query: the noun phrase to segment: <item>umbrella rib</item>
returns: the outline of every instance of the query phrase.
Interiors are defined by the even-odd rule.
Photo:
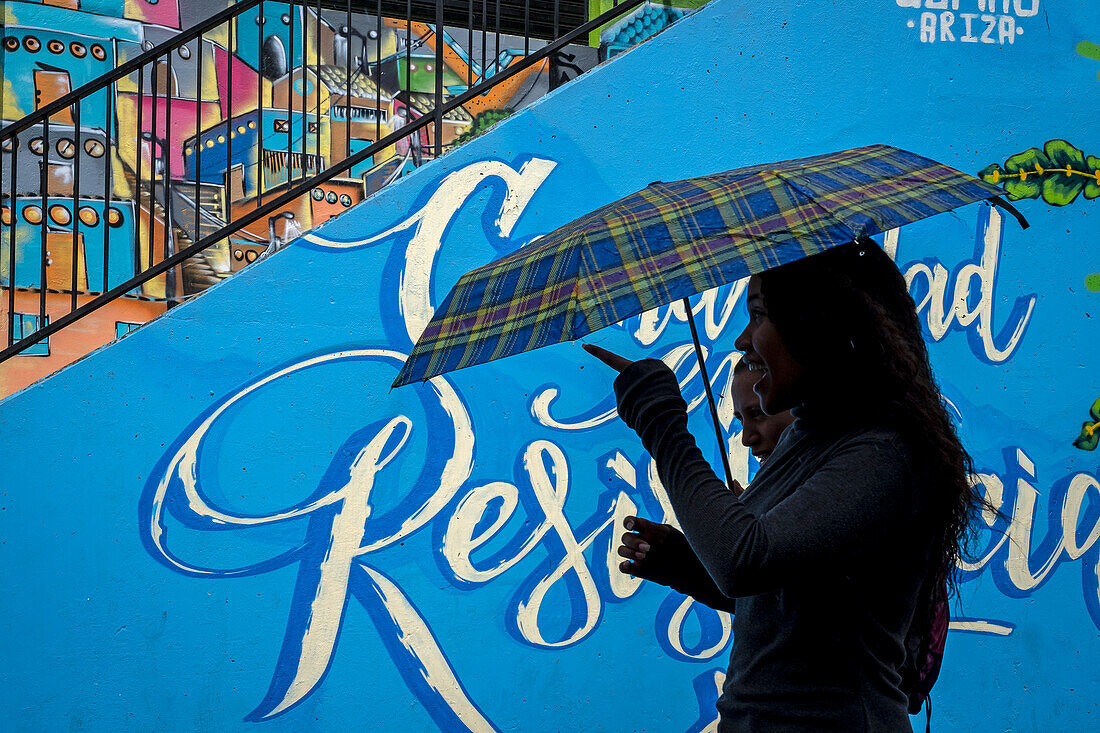
[[[791,177],[776,170],[775,177],[790,189],[807,198],[809,203],[822,212],[831,220],[852,233],[852,241],[861,236],[880,233],[883,229],[880,223],[868,214],[867,215],[874,223],[874,231],[868,231],[856,232],[844,219],[840,213],[826,205],[821,199],[822,197],[809,192]],[[931,188],[941,191],[948,191],[956,187],[955,182],[948,185],[908,175],[902,175],[892,178],[894,182],[907,185],[909,191],[918,188]],[[842,190],[847,193],[859,192],[862,187],[849,186]],[[936,213],[941,213],[956,207],[948,207],[919,218],[925,218]],[[908,218],[909,222],[917,220],[917,218]],[[881,185],[882,181],[878,181],[873,184]],[[990,194],[990,199],[995,195]],[[933,209],[938,207],[928,206]],[[919,197],[910,197],[915,199]]]
[[[831,220],[844,229],[853,234],[851,238],[853,240],[862,235],[854,233],[850,225],[834,211],[823,204],[818,197],[808,192],[784,174],[778,171],[774,172],[775,177],[787,187],[802,196],[806,198],[809,204],[823,212]]]

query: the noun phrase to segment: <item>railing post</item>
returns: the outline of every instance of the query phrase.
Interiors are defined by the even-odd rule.
[[[74,145],[75,149],[74,160],[73,190],[72,203],[72,217],[71,222],[73,230],[72,235],[71,276],[71,289],[70,312],[76,309],[78,304],[77,294],[78,274],[78,263],[79,227],[80,221],[78,213],[79,206],[80,162],[82,155],[82,150],[80,138],[81,114],[81,106],[78,102],[75,106],[74,121]],[[136,262],[135,266],[139,268],[141,264]],[[85,269],[86,267],[86,254],[85,256]]]
[[[233,162],[232,143],[234,132],[233,122],[234,102],[233,68],[235,58],[234,49],[239,38],[235,31],[237,23],[233,20],[228,22],[228,48],[225,55],[227,63],[227,101],[225,114],[226,156],[225,170],[229,176],[223,175],[223,184],[227,200],[231,195]],[[198,212],[201,200],[201,190],[197,184],[195,201],[196,213],[196,232],[195,241],[199,241],[202,237],[198,222]],[[201,46],[201,36],[199,40]]]
[[[315,51],[314,63],[315,69],[315,89],[316,93],[315,116],[316,129],[315,134],[315,155],[319,163],[321,159],[321,115],[320,111],[321,103],[321,88],[322,84],[321,71],[321,46],[322,38],[321,27],[322,23],[321,0],[317,0],[315,22],[316,26]],[[329,113],[331,121],[331,97]],[[331,122],[330,123],[330,146],[331,144]]]
[[[381,138],[381,96],[382,92],[381,73],[382,69],[381,54],[383,25],[382,12],[382,1],[377,0],[376,23],[375,56],[375,85],[376,107],[375,121],[376,125],[375,136],[375,143]],[[393,125],[393,106],[391,101],[390,118],[390,124]],[[364,77],[369,79],[366,75],[367,69],[363,69]],[[350,153],[350,142],[349,144],[349,155]]]
[[[9,239],[8,266],[8,348],[15,343],[14,332],[15,297],[16,281],[16,227],[18,220],[18,213],[16,204],[17,188],[17,161],[19,150],[19,135],[13,135],[10,139],[12,148],[7,205],[9,213],[8,229]]]
[[[293,66],[294,56],[294,42],[295,20],[294,6],[291,2],[288,6],[288,24],[289,28],[288,35],[289,46],[288,57],[288,68],[286,92],[287,117],[285,127],[287,134],[287,152],[285,164],[286,179],[288,190],[292,180],[291,171],[293,147],[293,105],[292,94],[294,86],[293,81],[294,70]]]
[[[404,101],[405,107],[405,115],[404,119],[406,124],[411,123],[413,119],[412,106],[412,63],[411,59],[412,41],[412,0],[407,0],[406,7],[405,68],[405,84],[406,88]],[[413,139],[409,139],[410,151],[414,152],[414,165],[419,166],[420,162],[415,152],[418,148]],[[419,133],[417,133],[417,140],[419,140]]]
[[[147,135],[141,130],[142,149],[148,142],[150,163],[148,206],[148,241],[147,245],[150,264],[154,261],[156,248],[155,225],[156,187],[156,169],[160,158],[156,150],[156,136],[159,129],[158,125],[160,101],[159,84],[159,56],[153,62],[150,75],[151,79],[151,91],[150,96],[152,101],[151,118],[151,129]],[[168,296],[168,280],[169,276],[165,273],[165,296]],[[141,183],[139,178],[139,188]]]
[[[263,94],[265,78],[263,72],[263,27],[265,20],[263,0],[259,1],[257,8],[257,58],[256,62],[257,74],[257,132],[256,137],[257,153],[256,157],[257,163],[255,174],[257,206],[262,206],[266,177],[264,166],[264,103]],[[226,210],[225,215],[227,220],[231,219],[232,203],[226,196]]]
[[[194,194],[195,204],[194,229],[196,242],[201,238],[200,220],[201,184],[202,175],[201,170],[201,144],[202,122],[201,112],[203,104],[203,66],[202,62],[203,54],[203,39],[201,34],[197,41],[196,68],[197,89],[196,94],[195,125],[194,143],[190,153],[195,180]],[[187,156],[186,141],[183,142],[185,162]],[[229,124],[232,124],[232,112],[230,108]],[[215,73],[216,71],[216,55],[215,57]]]
[[[112,147],[112,126],[113,118],[112,111],[114,99],[112,92],[115,84],[109,84],[106,89],[106,97],[104,131],[105,135],[105,148],[103,157],[105,170],[104,179],[104,201],[100,224],[103,235],[103,292],[107,292],[110,288],[109,277],[109,262],[110,232],[111,228],[108,224],[109,213],[112,196],[113,180],[112,180],[114,152],[117,152],[117,145]],[[171,67],[169,63],[169,89],[170,87]]]
[[[300,66],[301,92],[301,151],[299,156],[302,180],[308,179],[307,168],[308,148],[307,144],[308,132],[308,119],[307,104],[308,100],[307,75],[309,65],[307,15],[308,3],[302,0],[301,7],[301,34],[302,62]]]
[[[171,153],[173,92],[172,53],[171,49],[167,55],[165,77],[165,137],[160,140],[163,161],[162,168],[162,189],[164,196],[164,255],[166,259],[175,253],[171,193]],[[182,284],[179,280],[178,268],[174,267],[166,273],[166,309],[172,308],[175,304]]]
[[[134,251],[136,268],[142,268],[142,252],[141,229],[142,205],[142,172],[144,152],[143,145],[144,119],[143,121],[144,99],[145,66],[139,66],[137,86],[138,91],[137,102],[137,121],[135,141],[135,175],[136,219],[133,225],[135,236]],[[152,228],[152,222],[150,217],[150,232]],[[151,249],[150,251],[150,265],[151,263]]]
[[[50,120],[47,116],[43,121],[41,144],[41,153],[39,161],[40,171],[40,192],[41,210],[39,223],[40,227],[40,280],[39,284],[40,302],[40,313],[37,331],[46,325],[46,290],[47,268],[48,192],[49,185],[48,172],[48,161],[50,148],[49,141],[49,126]]]
[[[435,158],[439,158],[442,154],[443,118],[443,71],[444,55],[443,0],[436,0],[435,51],[435,102],[434,106],[435,126],[435,141],[434,152]]]

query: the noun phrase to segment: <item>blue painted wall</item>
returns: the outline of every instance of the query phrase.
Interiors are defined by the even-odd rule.
[[[1011,174],[1018,154],[1058,138],[1095,157],[1100,149],[1095,119],[1100,67],[1080,41],[1100,41],[1100,13],[1086,0],[885,0],[860,4],[715,2],[664,33],[515,115],[486,136],[417,171],[338,220],[66,370],[0,404],[0,566],[3,570],[0,706],[11,729],[311,730],[351,726],[375,730],[700,730],[709,724],[728,648],[728,620],[654,585],[639,586],[614,571],[612,522],[635,509],[660,519],[664,505],[638,441],[612,416],[609,373],[572,344],[458,372],[427,385],[388,390],[401,358],[457,275],[647,183],[878,142],[899,145],[975,173],[995,163]],[[885,241],[912,282],[937,372],[991,498],[1000,503],[1011,540],[984,531],[988,546],[970,569],[935,700],[938,731],[1094,730],[1100,705],[1099,454],[1072,445],[1098,394],[1096,336],[1100,297],[1085,282],[1098,269],[1092,187],[1070,202],[1052,184],[1017,204],[1033,225],[1026,232],[979,205],[906,228]],[[668,308],[593,335],[592,340],[623,353],[691,363],[684,314]],[[744,317],[737,284],[702,298],[699,310],[718,388],[723,388]],[[754,470],[733,425],[730,449],[740,478]],[[701,444],[712,445],[704,409],[691,418]],[[1043,169],[1065,165],[1065,148],[1053,149]],[[686,391],[697,405],[702,389],[695,374]]]

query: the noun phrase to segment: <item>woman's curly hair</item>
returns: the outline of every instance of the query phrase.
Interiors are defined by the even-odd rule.
[[[976,535],[972,520],[985,503],[970,483],[973,461],[961,444],[932,372],[915,305],[902,274],[884,251],[871,239],[861,239],[759,275],[767,313],[791,353],[811,374],[813,394],[849,412],[870,415],[898,430],[912,447],[920,465],[927,467],[930,493],[929,518],[934,535],[929,569],[915,614],[913,632],[925,638],[935,604],[957,594],[955,566]]]

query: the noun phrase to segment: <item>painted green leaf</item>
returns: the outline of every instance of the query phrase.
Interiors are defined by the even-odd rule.
[[[1090,200],[1100,197],[1100,166],[1100,157],[1089,155],[1086,159],[1087,168],[1095,175],[1087,180],[1084,191],[1085,198]]]
[[[994,183],[999,186],[1003,179],[1003,170],[999,164],[990,164],[978,172],[978,177],[988,182]]]
[[[1083,194],[1086,199],[1100,198],[1100,158],[1085,154],[1065,140],[1055,139],[1047,142],[1042,149],[1032,148],[1007,158],[1003,167],[994,164],[982,169],[978,174],[983,180],[1003,187],[1011,200],[1042,198],[1047,203],[1056,206],[1067,205]]]
[[[1095,402],[1092,405],[1090,409],[1090,414],[1093,420],[1100,421],[1100,397],[1099,396]]]
[[[1059,200],[1067,204],[1071,202],[1083,191],[1086,181],[1087,168],[1084,154],[1064,140],[1051,140],[1045,145],[1044,150],[1048,158],[1052,172],[1042,177],[1043,195],[1044,201]]]
[[[1080,436],[1073,442],[1074,446],[1080,449],[1088,451],[1095,450],[1100,442],[1100,429],[1092,430],[1091,428],[1097,427],[1096,423],[1086,422],[1083,425]]]
[[[1011,199],[1017,200],[1024,199],[1038,198],[1042,192],[1042,180],[1037,171],[1047,168],[1048,161],[1042,150],[1036,148],[1032,148],[1012,156],[1006,160],[1004,167],[1006,175],[1006,179],[1003,186]]]

